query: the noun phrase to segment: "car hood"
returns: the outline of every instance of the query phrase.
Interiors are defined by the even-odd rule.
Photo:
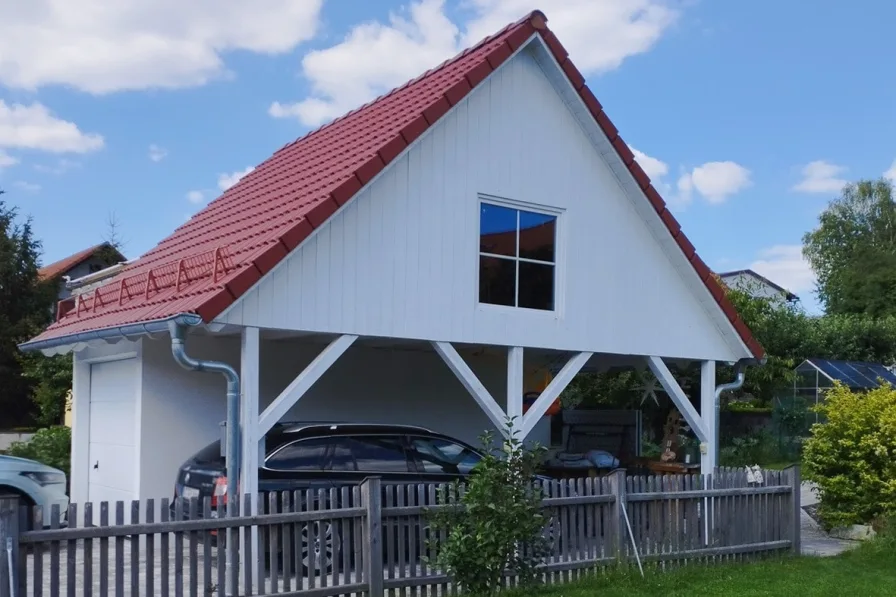
[[[63,471],[43,464],[33,460],[10,456],[0,455],[0,472],[8,471],[13,472],[22,472],[24,471],[33,472],[62,473]]]

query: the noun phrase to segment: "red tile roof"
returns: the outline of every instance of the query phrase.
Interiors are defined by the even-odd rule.
[[[104,286],[87,295],[56,322],[34,342],[97,329],[161,319],[183,313],[195,313],[208,323],[234,302],[402,152],[507,59],[534,34],[540,35],[699,275],[753,354],[760,359],[764,352],[735,311],[659,195],[554,34],[547,27],[544,14],[536,11],[401,87],[287,145]]]
[[[48,280],[62,275],[91,257],[98,251],[107,245],[107,243],[102,243],[88,248],[63,259],[50,264],[44,267],[40,268],[38,273],[41,280]]]

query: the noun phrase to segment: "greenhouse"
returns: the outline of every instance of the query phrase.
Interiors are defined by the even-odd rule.
[[[824,392],[838,382],[855,391],[864,391],[878,387],[881,380],[896,386],[896,374],[884,365],[876,363],[819,359],[808,359],[796,368],[797,375],[794,384],[794,400],[802,399],[805,405],[810,407],[818,404],[824,400]],[[817,412],[814,416],[815,422],[819,422],[819,416]]]

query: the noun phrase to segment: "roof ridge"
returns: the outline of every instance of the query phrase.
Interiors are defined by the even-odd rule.
[[[521,24],[537,15],[546,21],[544,13],[539,10],[533,10],[524,17],[506,26],[496,33],[485,37],[475,44],[460,50],[455,54],[438,65],[431,68],[420,75],[397,86],[385,92],[363,104],[307,132],[296,139],[285,144],[266,160],[270,160],[287,148],[293,146],[301,141],[308,140],[314,135],[327,129],[351,116],[409,86],[421,82],[436,72],[438,72],[446,66],[473,52],[502,35],[512,28]]]

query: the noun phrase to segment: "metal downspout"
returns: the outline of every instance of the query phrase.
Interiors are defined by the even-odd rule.
[[[236,505],[239,474],[240,443],[239,436],[240,402],[240,381],[239,376],[235,369],[226,363],[220,362],[195,359],[186,354],[185,345],[186,327],[173,320],[169,325],[171,340],[172,355],[177,363],[189,370],[223,374],[227,382],[227,443],[226,447],[227,501],[227,508],[228,516],[232,516]]]
[[[764,365],[765,359],[758,361],[755,359],[742,359],[735,364],[735,378],[733,381],[721,384],[715,387],[714,402],[714,417],[713,440],[715,444],[716,454],[716,461],[715,466],[718,467],[718,458],[720,439],[720,397],[725,392],[740,389],[743,385],[745,381],[745,372],[746,366],[751,364],[758,365]]]

